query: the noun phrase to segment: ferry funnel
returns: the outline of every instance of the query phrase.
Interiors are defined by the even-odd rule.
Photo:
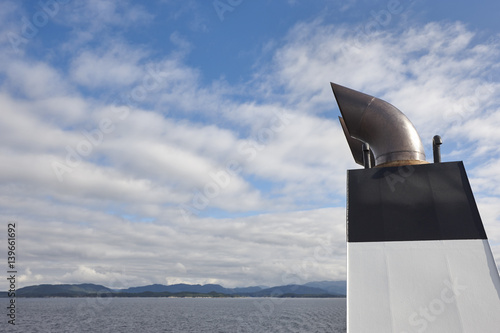
[[[498,333],[500,325],[500,277],[472,191],[463,162],[442,162],[439,147],[443,140],[438,136],[433,137],[434,163],[426,163],[423,145],[415,128],[404,114],[387,102],[333,83],[332,88],[342,114],[340,121],[354,158],[365,169],[347,170],[346,222],[347,260],[347,333],[412,333],[416,332],[435,333]]]

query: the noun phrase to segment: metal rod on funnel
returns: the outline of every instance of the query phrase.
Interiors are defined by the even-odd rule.
[[[367,143],[363,143],[362,147],[363,153],[363,160],[364,168],[367,169],[371,168],[371,162],[370,149],[370,145]]]
[[[441,154],[440,147],[443,142],[440,136],[439,135],[435,135],[433,138],[433,151],[434,163],[441,163]]]

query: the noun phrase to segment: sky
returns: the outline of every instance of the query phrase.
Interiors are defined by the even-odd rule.
[[[406,114],[418,130],[424,144],[428,161],[432,161],[432,137],[437,133],[443,138],[442,161],[464,161],[497,265],[500,261],[500,25],[498,21],[499,1],[467,1],[393,0],[381,1],[293,0],[141,1],[81,0],[0,1],[0,210],[3,275],[7,270],[7,224],[15,222],[17,287],[46,283],[94,283],[117,289],[159,283],[221,284],[226,287],[269,286],[346,279],[345,204],[346,170],[360,168],[353,160],[337,119],[340,114],[329,84],[334,82],[388,101]],[[0,290],[8,289],[7,280],[1,280]]]

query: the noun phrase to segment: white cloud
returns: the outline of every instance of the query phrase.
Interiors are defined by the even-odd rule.
[[[129,47],[122,44],[114,44],[112,45],[107,45],[106,49],[98,51],[94,50],[87,50],[75,57],[72,63],[72,77],[75,82],[89,88],[102,88],[104,87],[117,89],[122,86],[130,86],[145,75],[139,63],[146,53],[138,49]]]
[[[22,61],[14,59],[8,59],[8,62],[1,65],[3,73],[7,75],[9,84],[7,87],[4,83],[3,89],[7,89],[16,95],[20,93],[28,98],[41,99],[59,96],[70,95],[72,92],[61,72],[47,64],[42,62],[34,62]]]
[[[24,270],[24,274],[21,274],[19,277],[19,282],[22,283],[31,283],[38,282],[38,283],[43,280],[43,276],[39,274],[36,274],[36,275],[32,273],[30,268],[28,267]]]
[[[170,36],[180,49],[161,59],[152,59],[149,50],[139,51],[123,40],[95,49],[87,47],[68,58],[69,70],[41,61],[29,61],[22,57],[0,67],[4,75],[0,97],[1,115],[0,209],[3,220],[17,219],[26,270],[21,284],[90,282],[106,284],[111,280],[125,286],[173,282],[212,283],[234,286],[345,279],[345,170],[355,167],[335,114],[336,104],[328,82],[333,81],[386,99],[405,112],[418,128],[426,144],[435,133],[446,134],[445,142],[457,140],[465,146],[454,145],[456,158],[467,159],[463,152],[474,151],[484,160],[489,151],[498,151],[497,110],[498,79],[486,76],[495,65],[498,45],[475,44],[475,35],[462,24],[430,24],[423,27],[410,27],[398,35],[387,31],[359,38],[348,26],[332,26],[319,21],[298,24],[275,52],[274,61],[256,74],[251,81],[233,85],[222,80],[203,84],[203,69],[188,66],[184,60],[192,46],[177,34]],[[99,28],[129,24],[125,19],[138,23],[148,16],[109,1],[92,1],[71,7],[76,26],[96,14],[95,25],[81,32],[92,37]],[[497,204],[498,162],[493,156],[487,166],[471,170],[473,187],[480,193],[480,207],[492,243],[500,242]],[[213,175],[222,175],[231,160],[242,168],[206,204],[184,220],[178,205],[193,205],[194,196],[217,183]],[[84,133],[97,133],[104,118],[112,120],[112,129],[98,137],[88,153],[68,164],[68,147],[76,151],[91,140]],[[119,107],[101,97],[115,94],[129,96],[142,89],[147,95]],[[54,162],[69,166],[60,183],[52,167]],[[91,97],[83,95],[87,88],[97,93]],[[493,252],[499,258],[498,245]]]
[[[120,272],[111,272],[103,270],[105,272],[101,272],[93,268],[83,265],[79,265],[77,269],[71,272],[66,273],[60,278],[59,283],[92,283],[105,285],[106,287],[114,289],[122,289],[127,288],[132,283],[140,283],[144,281],[133,276],[129,276]]]
[[[60,222],[44,222],[43,227],[39,221],[19,221],[19,234],[22,240],[24,254],[33,253],[23,257],[23,264],[32,270],[22,282],[22,286],[34,283],[36,274],[36,283],[64,283],[91,282],[117,288],[154,283],[165,283],[165,276],[169,282],[220,283],[229,287],[264,284],[283,284],[292,279],[306,282],[313,277],[325,279],[345,279],[345,270],[336,268],[345,261],[345,245],[344,208],[264,215],[232,219],[197,219],[190,223],[182,223],[173,228],[165,221],[159,224],[126,222],[100,213],[90,213],[87,217],[88,225]],[[67,210],[73,216],[78,215],[77,206]],[[49,263],[42,258],[52,258]]]
[[[143,6],[131,4],[129,1],[118,2],[110,0],[93,0],[81,1],[74,1],[65,13],[58,20],[72,26],[86,25],[86,30],[92,33],[95,33],[108,27],[116,26],[123,27],[127,27],[132,25],[148,23],[154,16],[153,14],[148,12]]]
[[[54,22],[70,28],[70,37],[59,45],[62,51],[72,56],[74,51],[80,49],[87,47],[90,43],[112,41],[127,32],[132,27],[143,27],[149,25],[155,18],[155,14],[149,12],[141,5],[134,4],[130,1],[94,0],[85,1],[83,0],[74,0],[60,7],[60,10],[57,15],[53,17]]]

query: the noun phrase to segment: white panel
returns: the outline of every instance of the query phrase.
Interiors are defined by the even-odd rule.
[[[466,332],[475,333],[500,333],[500,279],[487,240],[447,240],[443,241],[348,243],[348,306],[347,321],[349,333],[373,332],[388,333],[411,333],[415,332],[458,333]]]

